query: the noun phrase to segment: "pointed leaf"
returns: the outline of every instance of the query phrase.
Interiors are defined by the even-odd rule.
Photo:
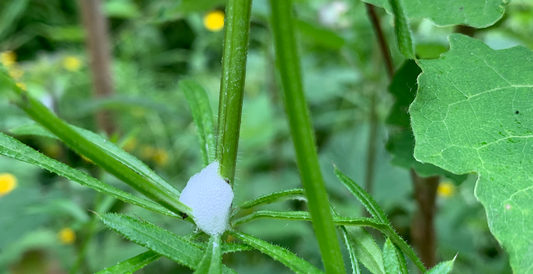
[[[355,256],[371,273],[376,274],[383,274],[386,272],[384,270],[382,253],[380,249],[375,242],[370,234],[364,228],[360,227],[346,227],[348,243],[355,254]]]
[[[104,224],[122,235],[128,239],[157,253],[175,261],[194,270],[197,268],[202,259],[204,252],[194,245],[172,233],[149,222],[138,220],[128,216],[111,213],[98,215]],[[223,266],[222,273],[234,273],[234,271],[224,266]]]
[[[390,5],[394,16],[394,29],[396,37],[400,52],[408,59],[416,59],[414,49],[413,42],[411,36],[411,31],[408,22],[408,20],[405,14],[404,7],[402,0],[389,0]]]
[[[386,215],[383,210],[377,203],[370,194],[368,194],[365,190],[352,180],[344,174],[335,166],[334,171],[337,177],[354,196],[363,204],[370,214],[380,222],[391,225]]]
[[[235,210],[232,212],[232,216],[236,215],[240,209],[246,209],[261,205],[270,204],[272,203],[284,201],[289,199],[300,200],[306,201],[307,200],[303,189],[291,189],[287,190],[284,190],[267,194],[259,197],[252,200],[246,201],[235,206]]]
[[[426,273],[428,274],[447,274],[451,273],[455,259],[455,257],[453,260],[442,262],[437,265],[433,268]]]
[[[255,248],[263,253],[280,262],[289,268],[296,273],[308,274],[315,273],[323,273],[317,268],[301,258],[292,253],[286,249],[269,243],[254,237],[248,234],[236,231],[237,230],[230,230],[229,234],[239,239],[245,243]]]
[[[398,252],[396,248],[389,238],[387,238],[383,248],[383,261],[385,272],[387,274],[396,274],[400,273],[403,274],[407,274],[407,267],[405,264],[405,260],[402,253]]]
[[[159,205],[151,201],[133,195],[106,184],[84,173],[46,156],[25,145],[19,141],[9,136],[0,133],[0,154],[24,162],[46,169],[61,176],[102,193],[134,205],[138,206],[169,216],[180,218],[178,215]]]
[[[204,166],[206,166],[214,160],[215,152],[215,139],[213,123],[213,116],[207,93],[199,84],[191,80],[181,80],[179,84],[180,89],[184,92],[189,105],[190,106],[200,143],[200,147]]]
[[[533,92],[533,51],[523,47],[515,47],[503,50],[493,50],[480,41],[458,34],[454,34],[449,37],[451,50],[436,60],[419,61],[423,72],[418,78],[419,88],[417,95],[410,109],[413,130],[416,141],[414,155],[417,160],[430,163],[457,174],[462,174],[475,172],[479,174],[475,190],[475,195],[485,208],[489,227],[492,233],[510,255],[511,265],[515,273],[525,273],[533,268],[530,242],[533,237],[533,230],[526,228],[533,227],[533,209],[531,201],[533,194],[533,164],[531,160],[533,135],[533,110],[530,105]]]
[[[356,257],[356,253],[353,245],[349,243],[348,237],[348,233],[345,227],[346,226],[340,226],[341,232],[342,230],[344,242],[350,257],[350,260],[352,268],[352,273],[355,274],[361,274],[361,271]]]
[[[221,262],[222,258],[221,245],[221,240],[220,235],[215,235],[210,237],[210,240],[203,258],[197,268],[194,274],[217,274],[221,273]]]
[[[101,270],[95,274],[129,274],[141,269],[148,264],[160,258],[162,256],[152,251],[148,251],[143,253],[129,259],[125,261],[121,262],[114,266]]]

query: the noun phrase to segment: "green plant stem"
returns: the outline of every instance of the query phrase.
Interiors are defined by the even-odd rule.
[[[248,44],[250,28],[251,0],[228,0],[226,8],[225,31],[222,74],[219,103],[218,122],[218,134],[216,154],[216,159],[220,164],[219,174],[231,185],[233,185],[237,156],[241,119],[245,79]]]
[[[327,273],[345,273],[343,260],[332,216],[330,210],[327,194],[320,169],[312,127],[302,86],[300,71],[300,61],[298,55],[291,11],[292,1],[288,0],[270,0],[272,15],[271,21],[275,44],[276,62],[284,94],[284,101],[296,153],[300,176],[308,199],[308,205],[313,221],[313,225],[320,249],[324,266]]]
[[[7,94],[8,98],[15,103],[33,119],[55,135],[71,148],[91,160],[96,164],[137,190],[149,198],[165,207],[171,211],[182,216],[185,214],[192,215],[191,209],[180,202],[178,197],[173,192],[153,183],[146,178],[126,166],[116,159],[110,156],[98,146],[82,136],[54,114],[42,104],[27,94],[27,92],[19,88],[4,74],[0,72],[0,83],[6,83],[10,85],[13,92]]]

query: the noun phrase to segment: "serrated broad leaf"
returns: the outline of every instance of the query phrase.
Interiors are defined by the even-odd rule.
[[[205,253],[203,257],[194,274],[217,274],[221,273],[221,262],[222,258],[221,245],[221,240],[220,235],[211,236]]]
[[[403,0],[389,0],[389,3],[394,16],[394,30],[399,49],[404,56],[409,59],[416,59],[413,43],[411,35],[411,32],[405,12],[404,7]]]
[[[380,249],[375,242],[370,234],[364,228],[360,227],[346,227],[347,235],[346,233],[348,243],[353,251],[357,260],[361,262],[371,273],[376,274],[380,274],[385,273],[383,264],[383,260],[382,253]]]
[[[98,215],[105,225],[122,235],[131,241],[147,248],[157,253],[175,261],[194,270],[197,268],[202,259],[204,252],[195,245],[168,231],[149,222],[138,220],[128,216],[111,213]],[[222,265],[222,273],[235,273],[234,271]]]
[[[533,52],[523,47],[518,47],[502,50],[492,50],[480,41],[458,34],[454,34],[449,37],[451,50],[436,60],[419,61],[423,72],[418,78],[419,88],[418,93],[410,109],[413,129],[416,141],[414,155],[417,160],[430,163],[458,174],[475,172],[479,174],[475,190],[475,195],[485,208],[489,227],[492,233],[510,255],[511,266],[516,273],[533,273],[533,260],[530,241],[533,237],[533,210],[531,199],[533,192],[533,162],[531,158],[533,151],[533,110],[531,103],[533,96]]]
[[[245,233],[234,230],[230,230],[229,234],[276,260],[280,262],[289,268],[296,273],[308,274],[315,273],[323,273],[319,269],[312,265],[308,262],[297,256],[286,249],[279,246],[274,245],[262,240]]]
[[[456,184],[460,183],[466,179],[466,175],[457,175],[428,163],[417,162],[413,156],[415,142],[410,123],[410,118],[408,112],[409,105],[413,102],[418,87],[417,82],[417,77],[422,72],[414,60],[407,60],[395,74],[389,87],[389,92],[395,97],[395,102],[386,121],[389,126],[389,138],[386,145],[387,149],[392,156],[391,164],[407,169],[414,169],[419,176],[424,177],[442,175],[452,179]]]
[[[160,258],[162,256],[152,251],[148,251],[143,253],[122,262],[121,262],[116,265],[102,270],[95,274],[129,274],[141,269],[148,264]]]
[[[448,274],[452,272],[453,266],[455,259],[453,260],[442,262],[438,264],[426,273],[429,274]],[[524,272],[520,272],[518,273],[522,273]]]
[[[200,146],[204,167],[206,166],[214,160],[215,152],[215,139],[213,123],[213,116],[207,93],[199,84],[191,80],[183,80],[179,82],[179,87],[184,93],[189,104],[195,125],[197,134],[199,138]]]
[[[374,199],[371,195],[366,192],[365,190],[343,173],[334,165],[334,171],[336,176],[355,197],[363,204],[370,214],[380,222],[386,224],[390,224],[390,222],[386,216],[385,212],[383,210]]]
[[[505,5],[510,1],[504,0],[415,0],[404,0],[406,13],[409,18],[425,18],[429,19],[439,26],[460,25],[465,25],[477,28],[482,28],[490,26],[500,19],[503,15],[505,10]],[[392,8],[387,0],[362,0],[365,2],[384,8],[391,13]]]
[[[102,193],[134,205],[169,216],[179,218],[178,215],[159,205],[151,201],[133,195],[106,184],[84,173],[46,156],[40,153],[11,137],[0,133],[0,154],[24,162],[46,169],[61,176]]]

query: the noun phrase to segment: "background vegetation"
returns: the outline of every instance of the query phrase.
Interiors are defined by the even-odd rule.
[[[0,3],[0,55],[2,63],[21,86],[31,92],[60,117],[74,125],[110,135],[111,140],[142,160],[178,189],[182,189],[190,176],[202,169],[202,160],[191,114],[184,93],[178,86],[180,80],[193,78],[206,89],[213,109],[217,110],[220,82],[223,34],[224,1],[112,0],[102,1],[104,14],[108,20],[109,41],[112,51],[110,77],[112,94],[97,98],[93,94],[94,81],[86,40],[89,26],[82,24],[82,9],[75,1],[57,0],[7,0]],[[358,1],[295,1],[296,22],[305,94],[309,103],[318,146],[319,158],[330,200],[340,215],[357,217],[366,214],[361,206],[335,177],[332,162],[358,183],[365,186],[385,210],[395,228],[406,241],[421,249],[415,242],[419,204],[410,173],[386,151],[389,134],[395,129],[387,118],[396,99],[388,90],[390,79],[365,3]],[[96,222],[90,210],[104,209],[111,212],[120,212],[153,222],[179,235],[186,235],[194,229],[190,224],[154,214],[102,195],[39,168],[0,156],[0,273],[66,273],[79,263],[79,273],[92,273],[146,251]],[[235,185],[235,204],[278,190],[301,187],[281,95],[276,84],[272,36],[270,32],[268,1],[254,0],[253,5],[242,122]],[[458,253],[453,273],[511,273],[508,258],[489,231],[485,212],[474,196],[475,174],[459,178],[438,177],[435,220],[437,261],[452,259]],[[533,3],[525,0],[509,2],[503,18],[489,28],[437,27],[427,19],[411,20],[417,56],[427,59],[436,58],[448,49],[447,35],[456,32],[472,35],[496,50],[520,44],[533,49]],[[287,248],[317,266],[321,266],[319,249],[310,223],[275,220],[259,220],[242,226],[242,231]],[[18,139],[49,156],[89,173],[118,188],[134,191],[53,139],[16,135]],[[224,263],[240,273],[290,273],[288,269],[256,251],[224,255]],[[0,100],[0,131],[11,135],[10,130],[32,122],[23,112],[6,101]],[[392,67],[397,71],[405,61],[396,46],[392,28],[393,17],[380,8],[374,9],[392,54]],[[162,257],[138,273],[188,273],[188,269]],[[289,201],[267,207],[279,210],[305,210],[305,202]],[[96,112],[112,118],[105,124],[94,118]]]

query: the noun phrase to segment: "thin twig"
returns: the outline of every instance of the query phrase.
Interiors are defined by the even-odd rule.
[[[394,68],[390,51],[386,40],[381,27],[379,19],[375,10],[375,8],[372,4],[365,3],[366,8],[371,21],[372,26],[375,32],[379,47],[385,62],[386,70],[390,80],[393,78],[394,72]]]

